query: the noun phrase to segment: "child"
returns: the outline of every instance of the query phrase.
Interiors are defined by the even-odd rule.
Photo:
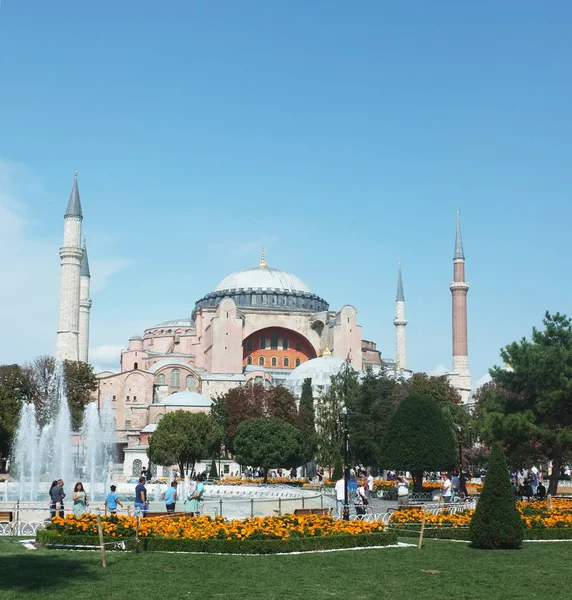
[[[123,507],[122,503],[118,500],[118,496],[116,493],[116,485],[111,485],[110,490],[111,490],[107,497],[105,501],[105,508],[109,510],[110,514],[116,514],[118,504],[122,509]]]

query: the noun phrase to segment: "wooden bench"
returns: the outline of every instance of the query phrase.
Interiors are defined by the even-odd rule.
[[[0,522],[9,523],[13,522],[14,513],[11,511],[0,511]]]
[[[322,515],[331,515],[333,509],[329,508],[299,508],[294,510],[294,515],[296,516],[315,515],[313,514]]]

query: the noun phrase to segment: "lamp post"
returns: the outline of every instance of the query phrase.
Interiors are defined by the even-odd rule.
[[[342,513],[343,520],[349,521],[349,493],[348,486],[350,473],[349,462],[349,442],[348,427],[347,423],[349,414],[351,414],[351,410],[345,406],[340,410],[340,421],[343,427],[343,448],[344,470],[344,503]]]
[[[462,430],[461,426],[458,426],[457,428],[459,435],[459,477],[461,473],[463,466],[462,444]]]

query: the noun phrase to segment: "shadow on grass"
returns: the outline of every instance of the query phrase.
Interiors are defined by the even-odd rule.
[[[32,551],[28,550],[25,554],[21,553],[13,554],[0,554],[0,589],[5,590],[26,591],[58,588],[65,591],[65,586],[75,580],[88,584],[98,579],[100,575],[94,567],[93,562],[88,562],[76,554],[72,557],[63,557],[51,552],[43,552],[36,554]]]

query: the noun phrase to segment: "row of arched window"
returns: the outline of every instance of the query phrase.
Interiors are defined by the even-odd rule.
[[[279,359],[276,357],[271,357],[270,362],[270,367],[279,367],[278,363]],[[282,365],[285,369],[290,367],[290,360],[288,357],[284,357],[282,361]],[[258,366],[265,366],[266,364],[264,355],[258,358]],[[253,357],[248,355],[247,360],[247,365],[253,365]],[[296,367],[300,366],[301,362],[300,358],[295,358],[295,365]]]
[[[176,388],[180,387],[180,369],[173,369],[171,372],[171,387]],[[186,389],[193,389],[195,385],[195,378],[191,375],[186,376]],[[166,385],[166,374],[160,374],[157,378],[157,385]]]

